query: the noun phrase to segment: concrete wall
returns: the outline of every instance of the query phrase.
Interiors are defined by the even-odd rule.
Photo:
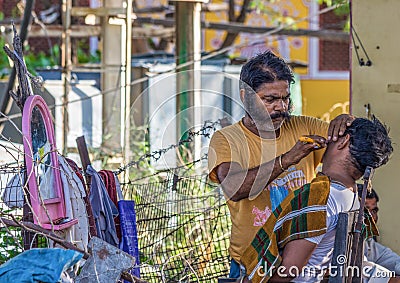
[[[398,14],[400,7],[400,0],[352,0],[352,7],[353,25],[372,63],[371,67],[359,65],[354,47],[352,51],[352,94],[351,98],[352,112],[356,115],[365,117],[365,110],[364,105],[369,103],[371,107],[371,112],[387,124],[390,128],[390,132],[394,145],[394,153],[389,163],[385,166],[377,170],[373,180],[373,185],[380,197],[380,215],[378,224],[381,233],[380,240],[383,244],[389,245],[396,252],[400,253],[400,224],[398,220],[400,195],[398,175],[399,177],[400,153],[400,81],[399,68],[400,58],[399,46],[400,40],[400,18]],[[358,49],[360,55],[366,60],[366,56]]]

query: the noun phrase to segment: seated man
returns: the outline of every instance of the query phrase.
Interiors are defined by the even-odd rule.
[[[375,239],[371,237],[365,241],[364,250],[364,254],[368,261],[372,262],[381,266],[391,271],[395,272],[397,276],[400,276],[400,256],[389,248],[375,241]],[[373,188],[370,193],[367,193],[366,198],[365,206],[370,212],[376,224],[378,220],[378,215],[379,207],[378,209],[379,196]],[[362,185],[358,184],[359,196],[360,194],[360,190],[362,190]]]
[[[330,264],[334,245],[336,227],[339,213],[359,208],[356,180],[361,178],[367,166],[377,168],[386,163],[393,150],[386,128],[374,117],[372,121],[358,117],[346,130],[344,136],[339,138],[337,142],[328,144],[323,159],[322,173],[309,184],[290,194],[277,208],[259,231],[249,247],[245,251],[242,261],[249,279],[252,283],[270,279],[271,282],[319,282]]]

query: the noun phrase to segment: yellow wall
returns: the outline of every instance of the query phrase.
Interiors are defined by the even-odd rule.
[[[380,1],[377,7],[377,0],[352,0],[352,7],[353,25],[372,63],[370,67],[360,66],[356,60],[356,55],[353,49],[352,54],[352,107],[354,114],[365,117],[365,104],[370,104],[372,113],[374,114],[389,127],[394,149],[394,152],[388,164],[376,171],[373,181],[373,185],[380,197],[378,226],[381,233],[380,239],[382,243],[389,246],[398,253],[400,252],[400,224],[398,220],[400,195],[398,175],[400,164],[400,86],[399,65],[400,59],[399,44],[400,32],[398,28],[400,21],[398,14],[400,7],[400,0],[390,0]],[[360,55],[366,59],[365,55],[361,53]]]
[[[329,121],[329,117],[334,117],[344,112],[348,112],[349,94],[349,80],[344,80],[310,79],[310,72],[309,68],[298,68],[295,72],[309,78],[301,80],[303,100],[303,104],[302,108],[303,114],[323,118]],[[300,61],[310,65],[311,60],[317,60],[318,56],[310,57],[310,37],[305,37],[265,36],[260,40],[260,35],[243,33],[236,38],[234,45],[240,45],[231,51],[231,55],[248,58],[267,49],[270,49],[287,59]],[[295,19],[305,18],[309,16],[309,11],[312,1],[279,0],[264,3],[268,13],[260,13],[252,12],[247,15],[245,24],[251,26],[274,26],[277,24],[270,21],[271,17],[267,14],[275,11],[274,18],[278,18],[279,14],[285,13],[292,16]],[[206,30],[204,34],[203,45],[205,51],[211,51],[219,48],[225,37],[225,32],[217,30]],[[227,22],[227,12],[212,13],[205,13],[205,20],[212,22]],[[293,28],[310,28],[308,21],[303,21],[296,24]],[[236,16],[239,12],[242,1],[236,0]],[[212,0],[213,3],[222,3],[224,0]],[[337,107],[332,113],[331,108],[336,106]],[[255,41],[257,45],[252,45]]]
[[[329,121],[329,117],[332,118],[344,112],[349,113],[349,80],[301,80],[302,93],[303,95],[302,104],[303,115],[307,115],[325,119]]]
[[[236,39],[234,43],[237,47],[231,50],[231,55],[248,58],[268,49],[270,49],[288,58],[306,62],[308,61],[308,37],[290,37],[274,35],[269,36],[265,36],[258,34],[241,33]],[[277,21],[288,21],[288,19],[283,17],[278,17],[284,13],[291,16],[295,19],[304,18],[308,16],[309,10],[308,6],[303,1],[283,0],[278,1],[263,1],[265,12],[259,12],[253,11],[247,15],[246,20],[244,24],[250,26],[269,27],[277,25]],[[208,52],[219,49],[226,35],[224,31],[207,29],[204,34],[204,40],[203,49]],[[223,11],[221,12],[211,12],[205,13],[205,20],[211,22],[228,22],[227,12]],[[294,28],[301,28],[305,29],[310,28],[308,21],[303,21],[291,26]],[[243,1],[239,0],[235,0],[236,8],[236,17],[239,14]],[[222,0],[210,0],[214,3],[222,3],[227,2]],[[301,69],[298,73],[302,74],[306,73],[306,70]],[[275,22],[271,21],[272,17]]]

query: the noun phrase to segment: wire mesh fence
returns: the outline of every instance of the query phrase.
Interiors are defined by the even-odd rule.
[[[25,172],[26,174],[25,167],[18,163],[13,163],[11,164],[4,164],[0,165],[0,216],[15,221],[23,221],[24,219],[23,207],[25,196],[24,190],[27,186]],[[7,226],[3,221],[0,221],[0,264],[1,264],[21,253],[25,250],[31,248],[41,248],[48,247],[49,243],[47,238],[40,234],[32,232],[29,232],[18,227]],[[31,213],[28,213],[24,218],[28,217]]]
[[[23,212],[21,208],[16,208],[17,206],[16,199],[11,198],[11,194],[15,194],[18,190],[18,187],[21,185],[20,178],[22,178],[22,168],[17,165],[4,164],[0,166],[0,194],[1,198],[0,205],[0,210],[2,214],[8,214],[13,216],[18,219],[22,219]],[[3,263],[10,258],[13,257],[23,251],[23,243],[21,231],[20,229],[13,227],[7,227],[4,225],[0,224],[0,263]]]
[[[179,176],[173,173],[161,173],[147,182],[126,184],[123,189],[125,199],[134,199],[136,204],[137,229],[139,238],[140,264],[141,277],[150,282],[216,282],[218,277],[225,277],[228,272],[229,263],[228,254],[230,225],[229,214],[222,192],[218,187],[207,182],[207,176]]]

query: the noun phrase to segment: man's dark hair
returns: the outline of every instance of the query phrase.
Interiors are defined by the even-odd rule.
[[[246,93],[249,91],[253,91],[257,92],[260,86],[265,83],[270,83],[281,80],[287,81],[290,87],[290,84],[294,83],[294,79],[293,72],[285,61],[270,51],[266,51],[266,52],[259,54],[252,58],[242,67],[240,75],[240,88],[245,89]],[[290,98],[289,105],[289,112],[292,108],[292,102]]]
[[[371,192],[366,191],[368,192],[367,193],[366,198],[370,199],[374,199],[375,198],[377,203],[378,201],[379,203],[379,197],[375,190],[372,188],[371,187]],[[362,195],[363,185],[364,184],[357,184],[358,191],[358,195],[360,196]]]
[[[350,143],[349,150],[352,158],[352,162],[361,173],[364,173],[367,166],[371,166],[373,168],[377,168],[387,163],[393,150],[390,137],[389,138],[387,129],[374,115],[371,120],[363,118],[356,118],[348,128],[345,131],[344,135],[350,134]]]

